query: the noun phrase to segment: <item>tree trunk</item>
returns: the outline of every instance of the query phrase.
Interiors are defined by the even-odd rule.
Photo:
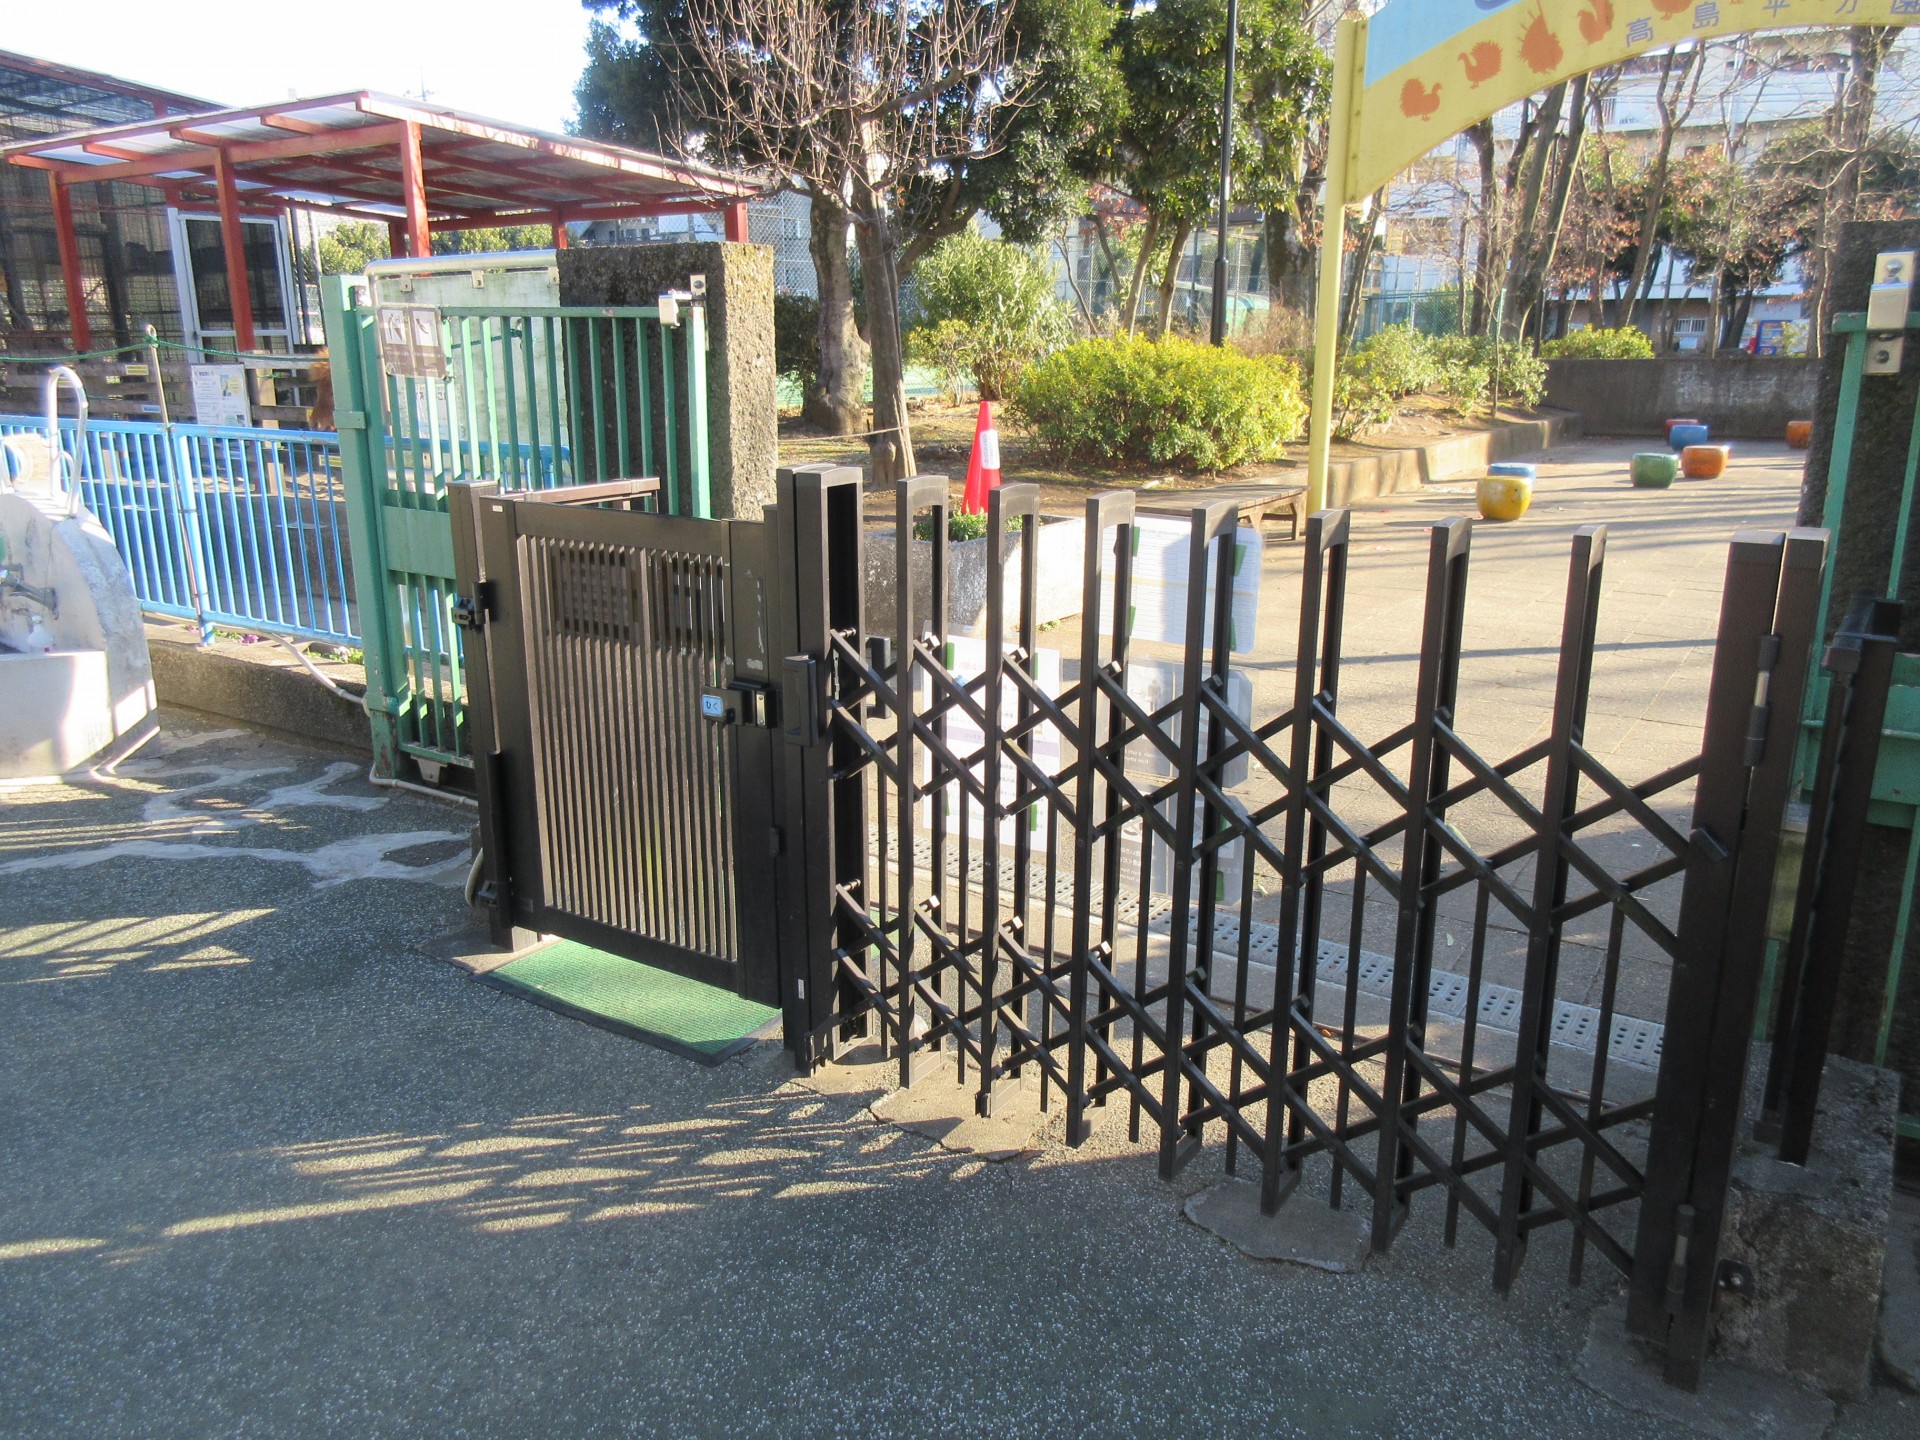
[[[1365,227],[1362,232],[1344,297],[1340,329],[1340,352],[1344,354],[1351,350],[1359,322],[1367,273],[1376,248],[1387,193],[1385,187],[1375,192],[1364,211]]]
[[[848,213],[835,200],[815,195],[811,203],[809,244],[815,267],[819,297],[818,338],[820,362],[818,374],[804,395],[802,417],[807,424],[834,435],[857,435],[864,427],[863,381],[868,357],[854,318],[851,267],[847,243]]]
[[[1677,108],[1678,93],[1669,96],[1668,87],[1679,52],[1671,49],[1664,58],[1657,98],[1661,119],[1660,138],[1650,170],[1633,273],[1627,287],[1625,309],[1619,322],[1622,327],[1632,326],[1653,285],[1650,270],[1654,256],[1660,216],[1666,194],[1672,150],[1680,124],[1690,115],[1693,101],[1690,96],[1684,110]],[[1688,74],[1694,74],[1696,95],[1701,67],[1696,64],[1699,48],[1689,57],[1680,84],[1684,88]]]
[[[1139,301],[1152,254],[1158,238],[1159,217],[1150,211],[1139,250],[1123,302],[1123,330],[1129,335],[1136,333]]]
[[[1863,158],[1872,129],[1877,102],[1878,78],[1884,61],[1899,31],[1892,27],[1857,26],[1851,29],[1851,65],[1837,105],[1835,136],[1841,163],[1829,189],[1828,213],[1832,222],[1822,223],[1813,268],[1816,272],[1813,338],[1815,347],[1830,332],[1836,299],[1831,282],[1832,257],[1838,245],[1841,226],[1858,217]]]
[[[866,282],[865,292],[873,378],[873,434],[870,441],[871,481],[884,486],[917,473],[904,380],[904,355],[899,313],[898,240],[882,201],[868,192],[856,204],[855,233]]]
[[[1269,298],[1272,306],[1303,316],[1311,310],[1315,276],[1315,253],[1307,246],[1296,211],[1277,206],[1265,213],[1266,249]],[[1310,195],[1304,203],[1311,205],[1313,201]]]
[[[1586,134],[1586,75],[1572,81],[1568,136],[1559,146],[1544,123],[1540,138],[1542,153],[1538,174],[1528,176],[1532,192],[1527,198],[1526,221],[1521,233],[1526,239],[1509,288],[1508,324],[1514,337],[1523,334],[1529,317],[1542,302],[1568,208]],[[1544,154],[1554,147],[1562,151],[1552,190],[1545,194]],[[1544,106],[1555,127],[1562,104],[1558,93],[1566,87],[1557,87]]]
[[[1465,133],[1476,152],[1480,173],[1480,204],[1479,231],[1472,299],[1467,327],[1470,335],[1486,334],[1493,313],[1494,261],[1496,246],[1496,216],[1498,193],[1493,125],[1490,118],[1469,127]]]
[[[1162,274],[1157,297],[1155,316],[1155,336],[1166,336],[1170,325],[1172,305],[1184,249],[1192,232],[1191,222],[1181,221],[1176,224],[1166,266]]]

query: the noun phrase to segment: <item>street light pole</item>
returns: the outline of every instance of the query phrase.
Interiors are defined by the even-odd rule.
[[[1227,0],[1225,82],[1222,103],[1218,219],[1211,308],[1211,343],[1216,346],[1225,345],[1227,324],[1227,248],[1236,82],[1238,0]]]

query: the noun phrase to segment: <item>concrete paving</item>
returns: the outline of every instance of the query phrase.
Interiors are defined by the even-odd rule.
[[[1112,1115],[1081,1150],[1062,1146],[1056,1111],[1032,1152],[995,1165],[872,1118],[870,1089],[833,1094],[797,1083],[772,1045],[710,1070],[504,996],[428,956],[458,927],[470,812],[372,786],[338,757],[167,715],[160,740],[111,775],[0,791],[0,1433],[12,1437],[1182,1435],[1677,1436],[1698,1433],[1677,1419],[1628,1411],[1575,1378],[1591,1315],[1622,1288],[1595,1258],[1571,1287],[1564,1231],[1542,1232],[1513,1295],[1491,1293],[1488,1240],[1466,1225],[1457,1250],[1441,1244],[1442,1207],[1422,1203],[1393,1251],[1350,1276],[1251,1260],[1182,1217],[1183,1205],[1223,1176],[1217,1145],[1170,1187]],[[1680,558],[1645,563],[1645,585],[1699,593],[1721,532],[1758,502],[1786,511],[1784,484],[1755,475],[1753,493],[1699,493],[1718,520],[1669,511]],[[1601,507],[1599,449],[1546,487],[1537,529],[1500,531],[1481,544],[1543,554],[1583,506]],[[1650,605],[1626,632],[1668,642],[1645,674],[1684,675],[1705,625]],[[1916,1402],[1885,1389],[1840,1414],[1832,1435],[1912,1435]],[[1411,524],[1453,497],[1427,497],[1362,521],[1387,558],[1419,543]],[[1517,666],[1542,644],[1531,623],[1488,634]],[[1289,1204],[1318,1203],[1325,1183],[1310,1178]]]

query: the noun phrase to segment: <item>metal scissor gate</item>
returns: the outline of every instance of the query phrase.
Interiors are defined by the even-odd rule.
[[[461,618],[466,622],[488,906],[504,939],[514,927],[565,935],[724,986],[784,1009],[786,1043],[804,1067],[849,1039],[876,1038],[906,1079],[919,1060],[945,1058],[991,1112],[1011,1086],[1063,1107],[1076,1145],[1116,1110],[1170,1178],[1212,1139],[1229,1168],[1257,1166],[1265,1204],[1275,1208],[1310,1166],[1324,1167],[1334,1205],[1365,1203],[1376,1248],[1387,1248],[1423,1192],[1442,1205],[1450,1242],[1461,1229],[1489,1236],[1497,1285],[1512,1284],[1532,1240],[1557,1227],[1576,1277],[1589,1256],[1616,1266],[1633,1284],[1630,1324],[1666,1348],[1682,1384],[1697,1378],[1721,1278],[1717,1260],[1749,1040],[1761,998],[1766,915],[1809,674],[1826,537],[1745,532],[1733,539],[1701,752],[1654,774],[1624,777],[1588,740],[1607,534],[1592,526],[1574,538],[1557,660],[1541,678],[1541,733],[1489,754],[1461,703],[1472,524],[1448,520],[1432,530],[1417,677],[1398,721],[1343,702],[1350,530],[1342,512],[1313,518],[1303,559],[1290,675],[1257,693],[1239,675],[1249,539],[1230,505],[1168,523],[1137,515],[1127,492],[1088,503],[1079,560],[1082,618],[1044,644],[1037,617],[1041,541],[1036,489],[1009,485],[994,494],[989,515],[985,623],[970,637],[951,626],[943,479],[902,481],[897,491],[895,575],[907,577],[891,615],[864,616],[861,473],[827,466],[782,472],[765,522],[688,520],[648,513],[649,481],[516,495],[455,486]],[[1163,574],[1182,579],[1153,595],[1138,571],[1143,537],[1157,523]],[[1664,1050],[1652,1015],[1622,1002],[1664,980]]]

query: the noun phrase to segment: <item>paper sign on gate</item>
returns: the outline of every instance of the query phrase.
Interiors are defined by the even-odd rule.
[[[1192,523],[1171,517],[1141,516],[1134,521],[1133,556],[1129,634],[1136,640],[1177,645],[1187,644]],[[1262,564],[1263,539],[1256,528],[1241,526],[1230,549],[1234,569],[1230,624],[1230,652],[1248,654],[1254,647]],[[1200,638],[1203,644],[1210,642],[1215,602],[1213,589],[1222,546],[1209,547],[1206,628]],[[1102,633],[1111,633],[1113,610],[1113,577],[1110,571],[1104,581],[1100,617]]]
[[[973,717],[955,708],[946,714],[946,746],[955,756],[964,759],[981,753],[986,738]],[[965,683],[984,673],[985,642],[976,638],[959,638],[948,642],[948,669],[958,682]],[[1061,767],[1062,747],[1058,729],[1049,723],[1038,727],[1029,735],[1028,751],[1036,768],[1049,775],[1057,774]],[[1058,696],[1061,691],[1061,656],[1058,650],[1039,649],[1035,651],[1033,671],[1036,685],[1045,695]],[[1003,805],[1012,803],[1020,792],[1020,772],[1012,758],[1002,756],[999,799]],[[962,816],[962,791],[957,781],[946,785],[946,832],[959,835]],[[1016,725],[1020,716],[1020,694],[1011,678],[1002,684],[1001,724]],[[983,836],[986,816],[980,804],[969,795],[965,799],[965,833],[977,840]],[[930,682],[923,676],[916,678],[916,710],[921,712],[934,703]],[[932,756],[922,741],[919,746],[919,780],[924,786],[932,777]],[[1000,822],[999,838],[1005,845],[1014,843],[1016,820],[1008,817]],[[923,800],[920,824],[929,829],[934,821],[931,797]],[[968,767],[984,783],[984,755]],[[1039,823],[1040,806],[1027,811],[1026,822],[1031,829]]]
[[[252,418],[246,381],[246,367],[238,364],[196,364],[189,366],[191,391],[196,423],[209,426],[249,426]]]
[[[1129,657],[1125,685],[1128,696],[1150,715],[1169,705],[1182,693],[1183,666],[1179,663],[1139,657]],[[1162,779],[1172,774],[1173,764],[1163,747],[1143,738],[1128,745],[1124,762],[1127,771]],[[1244,674],[1233,670],[1227,679],[1227,705],[1231,713],[1251,728],[1252,700],[1251,680]],[[1243,754],[1226,764],[1220,783],[1227,789],[1244,783],[1249,775],[1249,757]],[[1177,715],[1169,718],[1161,728],[1168,741],[1177,747],[1180,741],[1181,722]],[[1206,728],[1202,711],[1201,742],[1204,753]]]

